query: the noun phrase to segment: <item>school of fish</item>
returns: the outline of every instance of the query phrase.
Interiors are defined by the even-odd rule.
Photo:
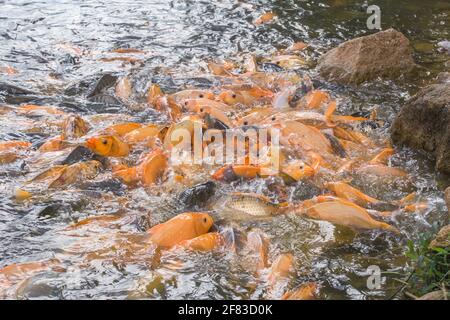
[[[4,167],[23,160],[31,169],[13,192],[15,201],[30,203],[58,190],[84,189],[88,183],[99,179],[120,182],[128,190],[143,189],[149,194],[179,194],[177,208],[168,220],[149,226],[147,231],[138,234],[127,231],[128,214],[91,216],[58,231],[75,239],[60,256],[48,260],[0,266],[0,297],[8,297],[27,279],[46,270],[65,272],[64,256],[80,255],[79,269],[94,260],[112,260],[124,263],[145,262],[152,271],[165,262],[163,255],[194,251],[205,254],[216,251],[225,251],[242,258],[237,260],[245,270],[259,278],[266,288],[264,297],[268,299],[320,299],[320,282],[307,282],[295,288],[289,288],[289,283],[296,275],[296,266],[303,264],[290,252],[275,252],[277,238],[270,238],[259,229],[244,227],[243,222],[261,220],[268,222],[292,215],[313,221],[319,220],[355,232],[377,232],[401,236],[400,227],[390,218],[394,213],[404,215],[426,209],[427,205],[412,193],[402,199],[390,200],[378,199],[376,194],[365,194],[353,182],[370,176],[380,185],[400,180],[407,184],[411,178],[404,168],[392,166],[389,160],[396,153],[388,141],[382,141],[370,136],[370,128],[379,124],[376,113],[347,115],[340,112],[340,99],[327,90],[314,87],[313,82],[302,67],[308,64],[305,43],[296,43],[272,56],[258,58],[250,54],[233,59],[209,61],[207,65],[209,75],[215,79],[216,85],[208,89],[194,87],[175,92],[165,92],[158,83],[148,83],[145,92],[136,92],[131,74],[124,74],[112,82],[114,98],[128,107],[140,110],[151,109],[158,113],[163,121],[152,123],[133,122],[127,114],[77,115],[56,106],[28,104],[0,106],[0,117],[5,120],[13,113],[20,121],[16,125],[36,131],[43,124],[54,127],[58,133],[38,146],[28,141],[14,140],[0,142],[0,165]],[[195,128],[225,136],[226,131],[245,132],[250,129],[275,128],[280,132],[279,145],[275,146],[278,154],[278,167],[270,169],[266,163],[255,164],[248,161],[248,148],[244,148],[244,161],[240,163],[204,164],[177,163],[170,152],[181,142],[174,133],[180,128],[194,135]],[[288,195],[301,183],[318,190],[317,194],[295,201]],[[266,181],[267,191],[241,192],[236,186],[252,180]],[[126,49],[114,52],[116,59],[128,63],[140,50]],[[254,22],[258,25],[276,18],[272,13],[267,13]],[[215,192],[231,185],[235,188],[233,192]],[[175,270],[183,263],[181,259],[171,262]],[[98,83],[94,95],[101,95],[102,83]],[[189,154],[196,148],[191,140]],[[204,141],[201,148],[206,148],[209,143]],[[107,192],[102,197],[115,197]],[[134,99],[138,95],[145,99]]]

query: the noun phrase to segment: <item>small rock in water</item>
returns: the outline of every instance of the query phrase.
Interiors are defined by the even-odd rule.
[[[436,79],[437,83],[450,83],[450,72],[443,72],[439,73]]]
[[[447,41],[442,41],[438,43],[438,46],[449,53],[450,55],[450,41],[449,41],[445,40]]]

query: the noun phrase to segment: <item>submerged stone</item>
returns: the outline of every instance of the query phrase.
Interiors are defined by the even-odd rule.
[[[334,81],[341,84],[359,84],[363,82],[373,80],[379,77],[383,78],[392,79],[412,71],[416,65],[413,60],[409,40],[401,33],[393,29],[388,30],[350,40],[329,51],[320,58],[318,64],[317,68],[320,74],[329,81]]]

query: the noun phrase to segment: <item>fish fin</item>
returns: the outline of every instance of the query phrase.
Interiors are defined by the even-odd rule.
[[[309,154],[311,158],[311,163],[310,167],[314,170],[314,175],[318,172],[322,164],[324,164],[324,160],[323,160],[322,156],[317,153],[313,152],[310,152]]]
[[[400,230],[397,228],[389,224],[382,222],[381,224],[381,228],[385,230],[390,231],[397,234],[400,234]]]
[[[368,162],[371,164],[386,164],[389,157],[393,155],[395,152],[395,150],[391,148],[385,148],[379,153],[371,160]]]
[[[67,168],[67,165],[57,165],[41,173],[26,183],[27,184],[34,182],[41,181],[47,179],[51,177],[58,177],[63,173],[61,172]]]
[[[328,126],[335,126],[335,125],[332,120],[333,113],[335,112],[337,105],[336,100],[334,100],[329,103],[324,115],[325,115],[326,122]]]
[[[417,197],[417,193],[416,192],[413,192],[396,202],[401,205],[406,205],[415,201]]]
[[[409,213],[420,212],[425,210],[429,208],[429,203],[426,201],[420,201],[422,202],[413,203],[413,204],[406,205],[401,209]]]
[[[338,168],[337,173],[341,173],[350,171],[352,168],[356,161],[354,159],[350,159],[350,160],[344,162],[344,164]]]

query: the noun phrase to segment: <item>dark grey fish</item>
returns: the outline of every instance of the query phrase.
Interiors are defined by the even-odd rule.
[[[374,130],[381,127],[379,126],[381,126],[379,122],[371,120],[366,120],[368,121],[363,121],[358,124],[357,127],[362,130],[365,130],[366,128]]]
[[[338,139],[332,135],[328,134],[329,133],[324,133],[325,137],[330,141],[332,148],[335,154],[336,154],[342,158],[348,157],[347,156],[346,151],[340,143]]]
[[[106,160],[105,158],[94,153],[89,149],[83,146],[77,146],[72,150],[66,158],[59,162],[59,164],[64,165],[71,165],[78,162],[93,160],[96,160],[100,162],[104,165],[104,163]]]
[[[310,182],[306,181],[300,181],[295,184],[295,188],[292,194],[292,198],[291,201],[302,201],[310,199],[321,194],[322,194],[322,190]]]
[[[35,95],[22,94],[14,95],[13,94],[9,95],[7,94],[4,98],[4,102],[11,105],[18,105],[27,103],[28,104],[42,104],[42,101],[46,100],[45,98]],[[2,92],[0,89],[0,96],[2,96]]]
[[[362,117],[369,118],[371,115],[371,111],[365,110],[361,110],[363,111],[358,111],[351,114],[350,116],[355,117]]]
[[[229,129],[229,128],[226,124],[219,120],[207,114],[204,119],[208,129],[212,129],[225,130]]]
[[[25,88],[20,87],[4,82],[0,82],[0,93],[4,92],[5,93],[11,95],[36,95],[37,93],[32,91]]]
[[[261,63],[260,67],[259,65],[261,71],[268,73],[273,72],[282,72],[285,70],[282,67],[274,63],[264,62],[266,63]]]
[[[107,89],[113,86],[114,86],[117,81],[118,77],[114,75],[110,74],[105,74],[101,76],[101,77],[97,82],[94,87],[92,91],[87,95],[87,99],[88,98],[98,95],[103,92],[103,90]]]
[[[289,103],[291,107],[296,107],[297,102],[298,102],[309,92],[313,89],[313,87],[311,83],[309,83],[302,81],[301,85],[298,86],[293,94],[290,99]]]
[[[47,205],[39,210],[37,213],[38,217],[43,218],[53,218],[58,216],[64,210],[60,210],[63,208],[62,204],[57,203],[53,203],[48,205]]]
[[[61,58],[59,59],[59,63],[63,65],[73,65],[78,64],[79,60],[79,58],[70,54],[66,54]]]
[[[64,94],[68,96],[82,95],[82,94],[86,92],[92,87],[94,82],[99,78],[97,77],[90,77],[83,79],[78,82],[71,84],[64,90]]]
[[[100,94],[89,97],[89,101],[90,101],[107,105],[111,105],[122,106],[123,104],[118,99],[111,95],[105,94]]]
[[[196,185],[183,191],[177,196],[177,200],[186,208],[200,207],[205,203],[213,196],[215,192],[216,185],[213,181],[208,181],[208,182]]]
[[[87,190],[95,191],[110,192],[111,192],[116,195],[121,195],[127,188],[120,180],[116,179],[104,179],[106,180],[96,181],[88,181],[82,184],[81,187]]]

